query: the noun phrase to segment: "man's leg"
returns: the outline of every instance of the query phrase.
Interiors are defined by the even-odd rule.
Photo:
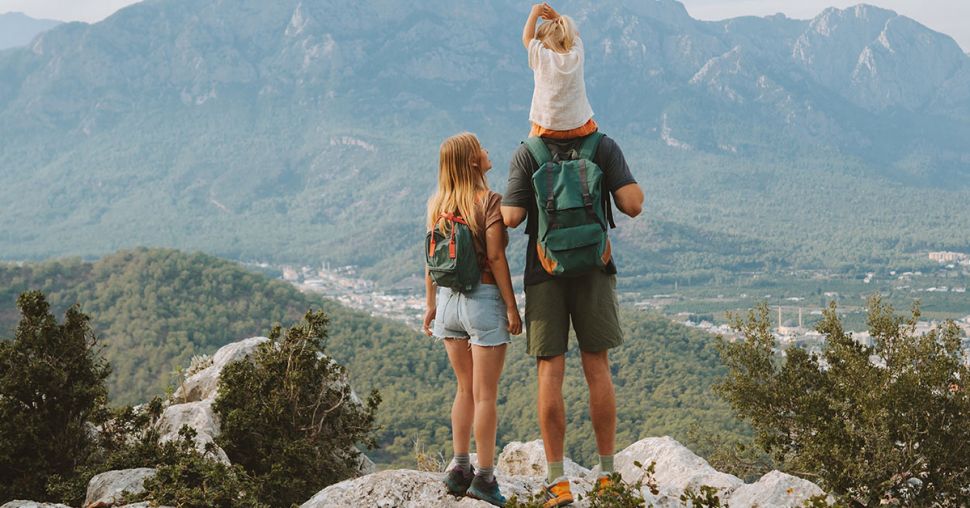
[[[584,373],[589,389],[590,413],[598,451],[601,457],[611,457],[614,453],[616,429],[616,406],[614,389],[608,357],[608,350],[596,352],[581,352],[581,356]]]
[[[615,291],[615,276],[596,272],[576,280],[570,303],[570,311],[579,344],[584,374],[590,391],[590,414],[600,456],[600,467],[603,477],[612,472],[616,429],[616,402],[607,350],[622,345],[622,331],[619,325],[618,304]]]
[[[565,421],[565,413],[562,389],[565,367],[565,355],[544,357],[537,357],[538,381],[538,416],[546,457],[548,463],[562,463],[564,455]],[[556,478],[550,477],[550,481]]]

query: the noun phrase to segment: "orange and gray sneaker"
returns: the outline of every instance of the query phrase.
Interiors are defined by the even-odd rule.
[[[610,488],[613,484],[612,480],[610,476],[599,476],[596,481],[596,484],[594,488],[596,491],[600,491],[605,490]]]
[[[574,500],[571,492],[569,480],[563,480],[554,484],[545,486],[544,491],[547,498],[542,508],[553,508],[565,506],[572,504]]]

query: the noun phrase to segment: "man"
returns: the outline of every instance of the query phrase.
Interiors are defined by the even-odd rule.
[[[513,155],[507,189],[502,204],[503,221],[511,229],[527,220],[526,232],[529,236],[524,279],[526,298],[525,316],[529,354],[536,357],[538,376],[538,416],[547,460],[546,507],[564,506],[571,503],[573,499],[563,468],[565,428],[565,411],[562,391],[570,321],[577,336],[585,378],[590,392],[590,414],[600,456],[601,474],[596,487],[605,486],[612,471],[616,425],[616,404],[607,350],[622,344],[615,287],[617,271],[612,259],[605,268],[574,277],[553,277],[543,269],[537,253],[537,208],[531,176],[538,170],[538,164],[524,143]],[[641,189],[633,177],[618,144],[604,135],[592,160],[604,172],[604,186],[621,212],[635,218],[641,213],[644,197]],[[542,138],[553,156],[579,150],[585,138],[562,140]]]

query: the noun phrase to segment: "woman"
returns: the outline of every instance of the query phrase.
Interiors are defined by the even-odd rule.
[[[498,381],[504,365],[506,349],[512,335],[520,334],[522,326],[512,286],[505,250],[509,239],[500,213],[501,196],[489,189],[485,174],[492,166],[487,153],[473,134],[463,133],[444,140],[440,149],[438,189],[428,202],[428,230],[439,226],[439,218],[444,214],[456,213],[465,218],[473,235],[475,248],[482,274],[480,283],[470,292],[460,293],[447,288],[436,288],[426,272],[426,294],[427,308],[423,328],[425,334],[442,339],[457,380],[457,390],[451,413],[455,467],[446,476],[445,483],[450,493],[483,500],[497,506],[506,504],[494,476],[494,461],[497,420],[496,407]],[[475,473],[469,461],[470,438],[473,425],[480,469]]]

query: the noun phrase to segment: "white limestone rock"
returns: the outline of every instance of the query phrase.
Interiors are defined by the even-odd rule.
[[[763,508],[782,508],[803,506],[806,500],[816,496],[826,495],[824,491],[812,482],[775,470],[764,475],[755,483],[743,485],[732,492],[728,499],[728,505],[741,507],[756,506]]]
[[[528,442],[511,442],[506,445],[497,460],[496,471],[504,475],[537,477],[544,478],[546,474],[546,460],[542,439]],[[584,478],[591,472],[568,458],[564,458],[564,474],[570,478]]]
[[[137,495],[143,493],[145,480],[155,475],[155,469],[151,468],[133,468],[135,469],[116,470],[104,472],[94,476],[88,484],[84,506],[96,505],[101,506],[112,506],[125,494]]]
[[[362,452],[358,454],[358,464],[357,468],[358,474],[362,476],[364,475],[371,474],[377,472],[376,464]]]
[[[381,508],[413,508],[490,507],[488,503],[466,498],[458,499],[447,493],[443,483],[444,474],[406,470],[388,470],[335,484],[323,489],[300,507],[303,508],[315,508],[361,506]],[[500,480],[500,485],[504,495],[509,496],[517,486],[511,486]],[[516,492],[526,493],[524,488],[519,488]]]
[[[72,508],[63,504],[37,502],[28,500],[12,500],[0,506],[0,508]]]
[[[710,486],[718,489],[721,499],[726,499],[727,495],[742,485],[743,481],[732,475],[717,471],[706,461],[672,438],[666,436],[646,438],[631,445],[616,455],[614,463],[616,470],[626,482],[634,483],[644,479],[646,467],[655,462],[655,477],[660,492],[658,496],[653,496],[645,486],[642,491],[646,500],[660,506],[679,506],[679,496],[688,488],[698,493],[701,486]],[[636,467],[635,461],[641,463],[643,467]]]
[[[265,337],[254,337],[228,344],[219,349],[212,357],[212,365],[192,375],[181,384],[173,396],[174,400],[180,402],[193,402],[205,400],[214,400],[217,394],[219,376],[224,367],[230,363],[248,357],[256,348],[260,344],[269,340]]]
[[[217,416],[212,409],[213,399],[207,399],[201,401],[170,405],[163,412],[156,425],[160,435],[160,442],[168,442],[179,438],[178,432],[184,424],[196,430],[197,434],[195,438],[196,448],[201,452],[205,452],[206,444],[213,443],[220,431],[220,424]],[[223,450],[216,446],[214,459],[229,465],[228,458]]]

